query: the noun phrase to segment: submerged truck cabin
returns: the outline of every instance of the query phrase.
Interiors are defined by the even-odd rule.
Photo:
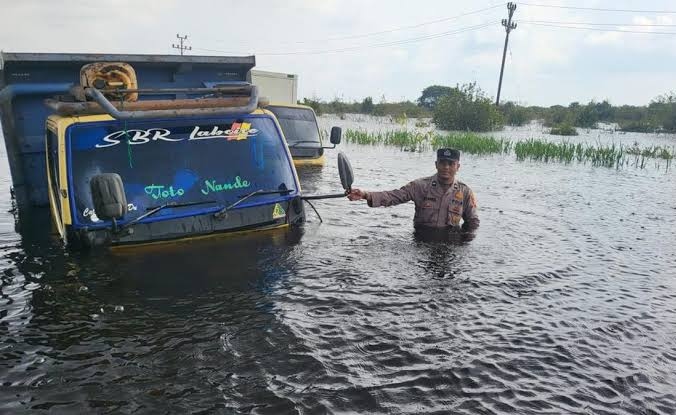
[[[274,113],[280,124],[284,135],[290,149],[295,166],[323,166],[325,162],[324,149],[334,149],[341,140],[341,129],[337,127],[332,127],[329,139],[331,146],[325,146],[325,140],[320,130],[315,112],[312,107],[298,104],[297,98],[298,80],[298,75],[285,73],[256,70],[250,70],[250,76],[252,83],[258,86],[262,95],[269,99],[270,103],[266,108]]]
[[[325,162],[324,149],[334,149],[340,142],[342,133],[340,127],[332,127],[330,137],[331,147],[324,146],[323,141],[314,110],[310,106],[287,104],[279,104],[275,103],[267,106],[266,108],[274,113],[279,122],[291,152],[295,166],[323,166]]]
[[[138,55],[31,54],[1,53],[0,58],[0,111],[17,207],[48,206],[55,230],[67,245],[74,248],[145,243],[232,232],[277,228],[303,223],[305,218],[300,185],[290,152],[273,112],[258,107],[258,89],[245,81],[255,62],[254,57],[214,57]]]

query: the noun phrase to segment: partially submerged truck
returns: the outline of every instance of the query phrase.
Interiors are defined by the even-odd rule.
[[[336,126],[332,127],[329,138],[330,146],[325,145],[317,120],[316,115],[312,107],[297,104],[298,75],[293,74],[256,70],[251,70],[251,82],[258,86],[263,94],[270,100],[270,104],[266,108],[275,114],[280,124],[290,149],[295,166],[321,166],[325,165],[324,149],[333,149],[341,142],[341,129]]]
[[[334,149],[341,140],[341,131],[340,127],[335,126],[331,128],[330,139],[331,146],[325,146],[323,141],[314,110],[309,106],[286,104],[270,104],[265,108],[274,113],[279,122],[290,149],[294,164],[297,166],[323,166],[325,162],[324,149]]]
[[[303,200],[342,196],[346,193],[304,197],[290,153],[277,118],[260,103],[257,86],[247,82],[255,57],[208,57],[190,56],[0,53],[0,112],[17,207],[48,205],[55,230],[67,245],[72,248],[149,243],[185,238],[299,225],[306,221]],[[347,159],[340,154],[339,167],[344,190],[348,190],[353,178]]]

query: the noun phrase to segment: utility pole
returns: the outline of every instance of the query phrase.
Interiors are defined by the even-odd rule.
[[[184,50],[190,50],[193,49],[189,46],[185,46],[184,47],[183,42],[189,37],[186,35],[182,37],[178,34],[176,34],[176,36],[180,41],[180,45],[172,44],[172,48],[180,49],[180,54],[184,56]]]
[[[508,19],[502,19],[501,25],[505,27],[506,33],[501,66],[498,89],[497,93],[496,102],[496,106],[498,106],[500,98],[501,87],[503,76],[506,53],[508,44],[509,36],[511,30],[517,29],[517,24],[512,22],[512,17],[515,10],[517,6],[515,3],[510,2],[507,4],[508,12]]]

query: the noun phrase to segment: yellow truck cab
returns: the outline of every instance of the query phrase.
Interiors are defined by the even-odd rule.
[[[274,113],[280,124],[286,140],[291,151],[293,161],[296,166],[323,166],[325,162],[324,149],[334,149],[340,142],[342,132],[340,127],[332,127],[330,137],[331,147],[324,146],[317,120],[314,110],[309,106],[289,104],[271,104],[265,107],[273,113]]]
[[[191,117],[187,119],[130,121],[123,125],[109,115],[66,116],[52,115],[47,119],[46,154],[48,190],[52,218],[59,234],[67,244],[86,247],[108,244],[114,245],[180,238],[189,230],[190,237],[219,232],[265,229],[303,223],[304,210],[300,198],[300,185],[274,116],[266,111],[256,110],[248,114],[217,117]]]
[[[254,63],[253,57],[232,58],[137,55],[4,54],[0,58],[0,112],[17,204],[21,210],[28,204],[39,206],[47,204],[57,233],[68,247],[77,249],[153,243],[179,239],[280,228],[302,224],[305,220],[304,200],[344,197],[353,181],[349,162],[339,154],[339,167],[344,194],[302,196],[299,179],[280,125],[272,111],[259,108],[257,86],[242,81]],[[224,76],[235,79],[217,79]]]

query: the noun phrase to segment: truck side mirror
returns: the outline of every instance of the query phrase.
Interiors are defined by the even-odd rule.
[[[349,161],[347,157],[343,152],[339,152],[337,160],[338,164],[339,174],[342,186],[348,193],[351,189],[351,187],[354,180],[353,171]],[[333,128],[339,128],[338,126]]]
[[[342,131],[341,127],[335,126],[331,128],[330,141],[334,146],[340,143],[342,135]]]
[[[115,228],[115,220],[124,216],[127,212],[127,203],[122,180],[118,174],[114,173],[105,173],[94,176],[90,182],[90,189],[96,215],[103,220],[112,220]]]

